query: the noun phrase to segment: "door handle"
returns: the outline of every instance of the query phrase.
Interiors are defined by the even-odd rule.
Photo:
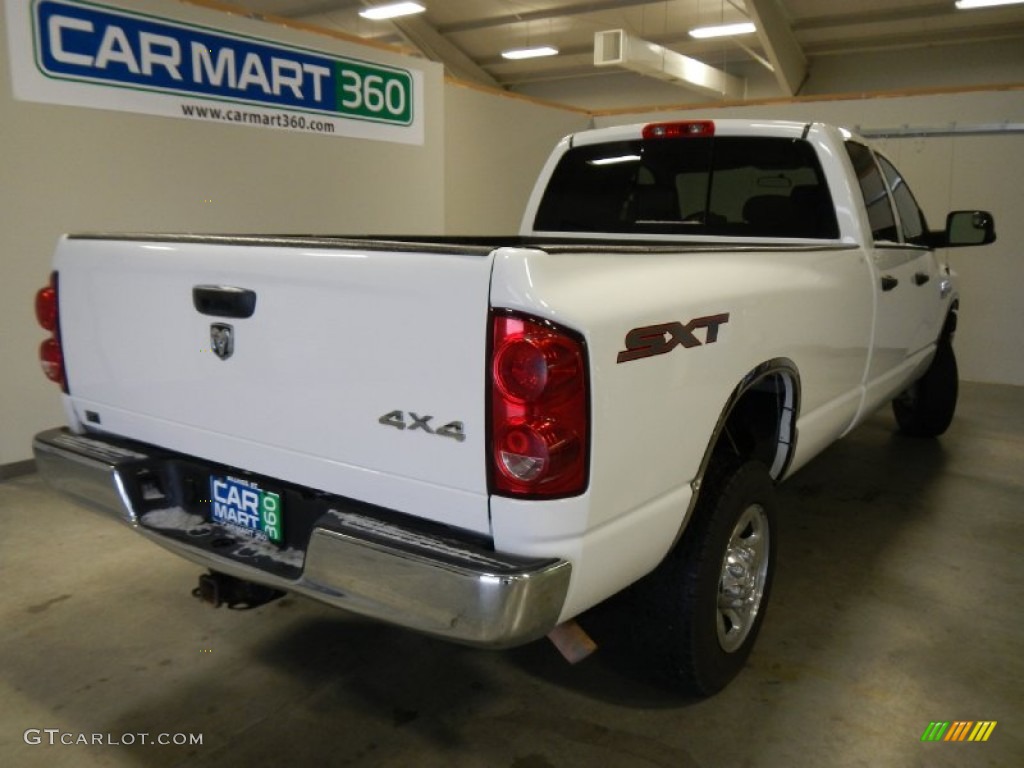
[[[192,289],[193,304],[196,310],[202,314],[216,317],[237,318],[247,318],[252,316],[255,310],[257,296],[254,291],[237,287],[212,285],[196,285]]]
[[[890,275],[883,275],[881,278],[881,286],[883,291],[890,291],[895,288],[898,284],[898,279]]]
[[[929,274],[925,272],[917,272],[914,277],[914,282],[916,286],[921,286],[929,282],[931,278]]]

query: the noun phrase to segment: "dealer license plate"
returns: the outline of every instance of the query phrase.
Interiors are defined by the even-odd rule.
[[[237,530],[257,539],[267,540],[276,544],[283,544],[283,509],[280,495],[261,488],[254,482],[227,476],[210,476],[210,518],[211,522]]]

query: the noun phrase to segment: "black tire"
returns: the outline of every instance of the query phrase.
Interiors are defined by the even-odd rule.
[[[673,689],[706,697],[721,690],[737,675],[747,661],[763,620],[775,566],[775,487],[764,465],[752,460],[741,465],[709,471],[693,517],[678,545],[655,571],[638,585],[637,642]],[[739,613],[733,611],[731,616],[743,618],[738,624],[728,617],[726,590],[747,596],[745,601],[734,595],[734,602],[743,607]],[[743,570],[745,575],[726,573],[726,559],[731,549],[734,569]],[[737,560],[746,557],[745,549],[754,554],[753,567],[744,569]]]
[[[892,402],[893,411],[901,433],[915,437],[935,437],[944,433],[950,425],[954,416],[958,397],[958,369],[951,342],[946,338],[939,342],[934,359],[922,377]]]

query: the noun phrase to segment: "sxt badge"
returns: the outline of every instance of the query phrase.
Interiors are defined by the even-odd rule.
[[[664,323],[632,329],[626,334],[624,342],[626,348],[618,353],[617,364],[668,353],[678,346],[689,348],[717,342],[719,327],[729,321],[729,312],[696,318],[685,325],[679,322]],[[704,341],[700,341],[694,333],[697,329],[706,329]]]

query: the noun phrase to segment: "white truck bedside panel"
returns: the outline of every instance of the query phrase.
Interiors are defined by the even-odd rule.
[[[732,390],[762,362],[788,357],[799,370],[803,393],[799,425],[812,445],[831,442],[851,424],[860,406],[872,326],[871,271],[861,250],[825,245],[821,249],[757,251],[723,254],[692,249],[623,255],[610,248],[605,252],[551,253],[526,249],[502,249],[496,256],[492,301],[500,306],[534,312],[586,334],[593,371],[593,431],[591,525],[599,526],[694,479],[708,445],[706,440],[693,440],[693,434],[711,435]],[[724,315],[711,345],[706,342],[707,329],[693,330],[699,346],[676,345],[669,353],[617,363],[631,329]]]

